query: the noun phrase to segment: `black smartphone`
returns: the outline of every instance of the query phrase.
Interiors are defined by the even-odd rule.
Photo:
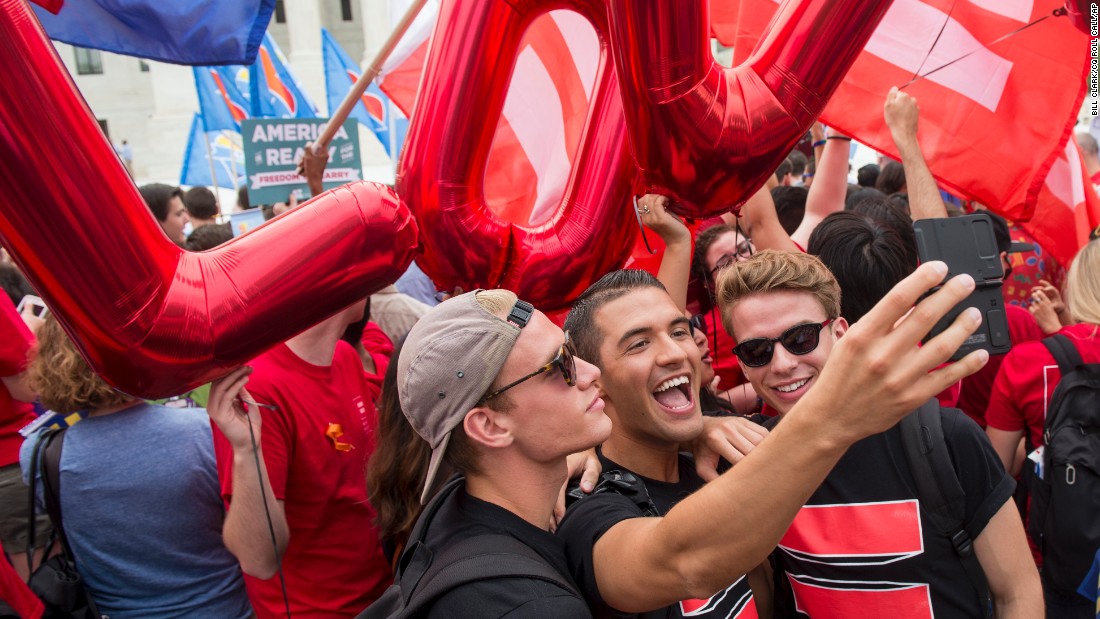
[[[993,230],[991,218],[987,214],[979,213],[959,217],[917,220],[914,224],[920,262],[939,260],[947,264],[949,271],[944,281],[966,272],[974,278],[976,286],[974,291],[945,315],[926,337],[925,341],[944,331],[962,311],[969,307],[975,307],[984,314],[982,324],[962,345],[950,359],[957,360],[975,350],[985,349],[991,354],[1006,354],[1011,348],[1011,344],[1002,290],[1004,271]]]

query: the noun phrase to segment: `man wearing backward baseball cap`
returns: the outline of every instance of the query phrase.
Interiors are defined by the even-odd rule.
[[[504,617],[590,617],[565,564],[564,542],[550,532],[555,504],[567,476],[566,456],[602,444],[612,428],[595,385],[600,370],[573,355],[569,338],[542,313],[506,290],[480,290],[456,296],[431,309],[410,331],[398,360],[398,392],[402,408],[411,425],[433,448],[421,502],[425,504],[443,480],[437,478],[442,464],[466,477],[455,488],[449,483],[422,515],[421,521],[430,518],[423,540],[438,562],[448,549],[467,541],[472,555],[488,544],[470,541],[501,534],[516,540],[528,549],[501,549],[537,561],[557,574],[560,584],[533,574],[472,582],[453,589],[437,599],[426,617]],[[415,530],[401,564],[416,554]]]
[[[425,487],[434,488],[441,461],[465,477],[446,484],[421,515],[399,564],[396,582],[415,598],[415,584],[401,577],[428,564],[450,564],[456,554],[477,555],[495,534],[517,541],[527,550],[500,552],[502,566],[518,554],[534,555],[540,569],[513,571],[514,576],[461,583],[437,598],[427,617],[590,617],[569,573],[562,541],[549,533],[555,503],[566,476],[566,456],[604,442],[612,431],[599,394],[599,369],[574,356],[567,334],[510,292],[475,291],[452,298],[429,311],[411,331],[398,360],[398,388],[402,409],[413,427],[434,448]],[[948,270],[942,262],[929,262],[901,282],[837,343],[817,385],[798,402],[781,425],[731,470],[675,506],[664,518],[646,518],[635,530],[638,541],[633,548],[615,547],[605,559],[623,568],[614,587],[628,589],[631,575],[642,569],[662,572],[660,591],[639,596],[637,608],[621,609],[638,613],[668,604],[653,604],[654,599],[706,598],[764,561],[804,503],[851,444],[886,429],[943,388],[978,369],[989,358],[982,350],[937,370],[979,324],[965,312],[948,329],[911,354],[938,319],[973,290],[974,282],[967,274],[956,277],[920,303],[921,310],[906,314],[924,292],[940,283]],[[419,588],[431,589],[432,570],[429,566]],[[593,553],[608,552],[597,543]]]

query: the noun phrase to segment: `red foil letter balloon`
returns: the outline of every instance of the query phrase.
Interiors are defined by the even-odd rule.
[[[608,49],[606,7],[603,0],[563,0],[552,2],[510,2],[503,0],[445,0],[439,15],[398,173],[398,191],[415,213],[424,235],[424,252],[416,261],[441,288],[506,287],[543,309],[563,308],[599,276],[620,266],[627,257],[636,229],[630,203],[633,168],[627,151],[622,106]],[[484,178],[490,148],[524,32],[535,18],[555,8],[574,10],[595,25],[602,52],[588,118],[562,202],[552,217],[542,225],[524,226],[508,223],[495,215],[485,201]]]
[[[187,253],[170,242],[152,217],[24,0],[0,0],[0,60],[7,82],[0,95],[0,238],[96,371],[117,388],[134,396],[154,398],[178,394],[215,378],[395,280],[409,264],[417,245],[417,227],[407,208],[388,188],[363,182],[333,190],[261,228],[207,253]]]
[[[708,0],[609,0],[612,43],[633,153],[649,191],[670,195],[677,213],[697,218],[723,213],[747,199],[766,181],[818,116],[880,21],[893,0],[785,0],[753,55],[741,66],[726,70],[713,60],[709,45]]]

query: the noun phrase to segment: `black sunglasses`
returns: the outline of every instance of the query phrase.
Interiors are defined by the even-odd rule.
[[[748,367],[762,367],[771,362],[775,348],[774,344],[778,342],[788,351],[795,355],[805,355],[815,350],[818,346],[820,338],[820,331],[832,322],[831,318],[821,323],[807,323],[794,326],[786,330],[777,338],[755,338],[742,342],[733,348],[733,353]]]
[[[575,350],[569,336],[569,332],[565,331],[565,339],[558,353],[552,360],[533,372],[486,395],[480,401],[485,402],[530,379],[555,369],[559,369],[567,385],[574,386],[576,382]]]
[[[700,332],[704,335],[707,335],[707,327],[703,314],[695,314],[689,319],[689,324],[693,337],[696,332]]]

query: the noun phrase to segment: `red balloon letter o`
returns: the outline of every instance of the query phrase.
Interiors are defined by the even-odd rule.
[[[398,191],[417,217],[424,240],[424,252],[416,261],[442,288],[506,287],[543,309],[563,308],[601,274],[619,267],[628,255],[635,231],[629,205],[633,167],[626,145],[622,106],[608,49],[606,8],[602,0],[569,0],[551,3],[481,0],[443,3],[398,173]],[[561,206],[545,224],[529,227],[504,222],[486,204],[483,181],[490,147],[524,32],[534,19],[552,9],[571,9],[592,21],[600,39],[602,54],[588,119]]]

